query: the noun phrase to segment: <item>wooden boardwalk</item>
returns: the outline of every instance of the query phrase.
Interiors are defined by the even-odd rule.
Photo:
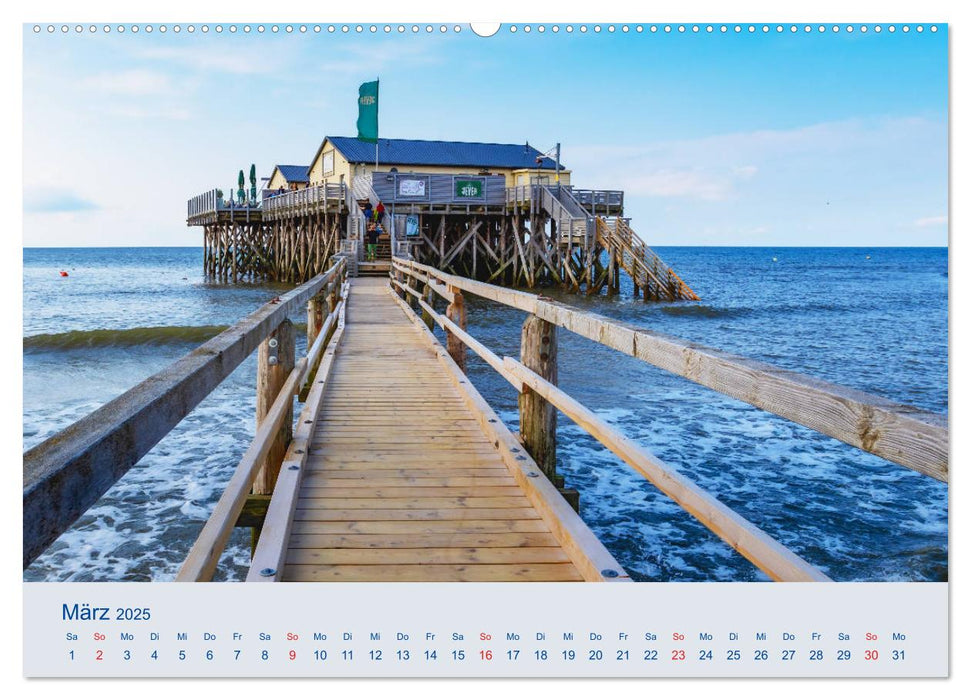
[[[577,581],[586,578],[550,528],[560,529],[566,502],[553,490],[560,503],[531,500],[496,446],[487,436],[460,387],[443,369],[438,349],[423,328],[419,328],[393,298],[386,278],[357,278],[351,284],[343,338],[329,376],[294,507],[283,571],[277,580],[292,581]],[[584,540],[596,539],[574,513],[567,526]],[[607,564],[625,578],[621,568],[611,559]]]
[[[176,581],[211,581],[235,527],[260,528],[246,581],[630,581],[629,577],[554,486],[556,411],[565,415],[774,581],[829,581],[826,573],[741,516],[674,467],[668,465],[557,386],[557,328],[565,330],[945,483],[949,482],[948,417],[584,311],[534,295],[452,275],[406,258],[394,258],[391,278],[349,278],[347,258],[339,257],[326,272],[274,299],[159,372],[24,454],[23,561],[25,569],[258,347],[257,397],[264,407],[254,436],[182,564]],[[528,314],[520,336],[520,359],[496,354],[467,331],[464,292]],[[519,395],[520,435],[513,435],[463,372],[469,350],[509,382]],[[303,308],[307,314],[307,353],[297,360],[291,318]],[[412,303],[447,335],[447,351],[416,314]],[[303,402],[298,420],[291,419],[297,394]],[[436,298],[449,304],[443,315],[431,301]]]

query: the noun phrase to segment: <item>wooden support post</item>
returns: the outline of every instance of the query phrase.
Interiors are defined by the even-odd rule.
[[[466,315],[464,299],[460,289],[449,285],[446,289],[454,295],[454,300],[446,307],[446,317],[462,329],[466,329]],[[446,330],[446,345],[449,354],[462,371],[466,371],[466,347],[457,336]]]
[[[557,415],[555,406],[525,386],[519,397],[520,432],[527,450],[550,481],[556,484],[556,437]],[[557,384],[557,339],[556,326],[531,314],[523,324],[521,340],[521,363],[552,384]]]
[[[279,325],[276,331],[259,345],[258,354],[257,385],[257,426],[262,422],[295,364],[295,348],[293,326],[288,318]],[[259,470],[253,485],[252,494],[271,494],[288,444],[292,436],[292,407],[282,427]]]
[[[320,294],[310,299],[307,304],[307,347],[310,348],[316,339],[322,326],[326,314],[324,312],[324,295]],[[333,286],[332,282],[329,286]]]
[[[345,272],[332,282],[329,286],[327,297],[328,308],[330,313],[334,312],[340,299],[340,292],[346,272],[346,266],[345,268]]]
[[[434,299],[433,296],[433,289],[430,283],[425,283],[422,298],[423,301],[430,306],[433,306]],[[422,320],[430,330],[434,330],[434,321],[429,311],[422,306]]]

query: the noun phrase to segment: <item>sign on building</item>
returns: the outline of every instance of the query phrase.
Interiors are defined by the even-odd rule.
[[[454,194],[456,199],[482,199],[484,195],[484,180],[480,179],[458,179],[454,180],[455,188]]]
[[[419,236],[419,216],[412,214],[407,216],[405,224],[405,232],[407,237]]]
[[[423,178],[398,178],[398,195],[405,197],[426,197],[426,180]]]

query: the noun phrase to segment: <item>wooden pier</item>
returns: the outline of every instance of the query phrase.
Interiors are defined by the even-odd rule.
[[[451,273],[504,286],[533,288],[554,284],[581,294],[619,294],[622,273],[630,277],[634,294],[647,300],[696,301],[698,296],[638,235],[624,216],[624,192],[612,190],[582,190],[535,177],[531,184],[507,187],[505,176],[425,173],[361,172],[351,181],[283,192],[265,191],[260,202],[240,207],[223,200],[215,190],[193,197],[188,204],[187,224],[203,227],[204,269],[208,276],[223,281],[252,279],[302,283],[323,271],[331,255],[343,252],[349,259],[352,277],[360,270],[388,270],[392,255],[402,255]],[[386,206],[389,246],[378,262],[365,262],[363,206]],[[456,183],[472,183],[473,196],[463,196]]]
[[[557,387],[557,332],[572,332],[935,479],[948,481],[948,433],[946,417],[582,311],[535,295],[457,276],[407,258],[394,257],[390,279],[348,277],[348,258],[336,255],[325,272],[272,301],[166,369],[24,454],[23,561],[25,568],[247,357],[259,348],[260,421],[254,437],[179,572],[180,581],[210,581],[234,527],[253,527],[258,537],[247,581],[629,581],[624,569],[594,536],[556,471],[556,416],[566,415],[771,578],[782,581],[827,581],[827,575],[602,419]],[[465,295],[471,294],[526,313],[519,358],[499,357],[466,331]],[[463,373],[466,356],[471,350],[520,392],[520,435],[512,434]],[[294,358],[290,316],[306,308],[308,335],[306,357]],[[446,332],[443,346],[428,328],[434,324]],[[293,421],[295,395],[304,400]]]
[[[514,459],[523,450],[507,430],[487,436],[477,417],[488,408],[450,359],[439,357],[437,349],[391,297],[386,279],[363,278],[352,284],[343,336],[322,400],[299,485],[276,493],[257,549],[248,581],[377,581],[602,580],[602,570],[611,570],[617,579],[625,578],[621,568],[539,472],[530,477]],[[292,523],[276,522],[292,512]],[[500,452],[495,440],[501,439],[506,449]]]

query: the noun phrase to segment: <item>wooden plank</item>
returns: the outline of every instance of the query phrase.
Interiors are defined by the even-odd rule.
[[[291,535],[289,546],[291,550],[300,548],[315,549],[360,549],[427,548],[552,547],[560,547],[557,541],[549,532],[516,532],[482,533],[453,532],[433,534],[426,533],[408,534],[323,534]]]
[[[827,576],[713,497],[689,479],[661,461],[598,417],[590,410],[513,359],[506,357],[504,361],[507,367],[532,389],[548,400],[578,425],[586,430],[602,444],[647,478],[654,485],[774,580],[785,581],[830,581]]]
[[[318,486],[307,479],[301,492],[302,498],[313,499],[321,498],[342,499],[367,498],[387,499],[412,498],[461,498],[465,499],[493,497],[522,497],[522,490],[510,478],[510,484],[506,486],[489,486],[477,485],[462,487],[439,486],[428,484],[409,486],[398,485],[382,487],[372,483],[362,483],[356,487],[348,487],[344,485],[335,485]]]
[[[361,476],[354,478],[339,478],[325,472],[316,472],[305,475],[303,483],[306,488],[340,488],[344,489],[363,488],[373,489],[396,488],[404,488],[412,485],[424,488],[488,488],[517,486],[511,476],[491,477],[458,477],[454,476],[432,477],[379,477],[369,476],[373,472],[361,472]]]
[[[361,565],[357,566],[323,565],[291,565],[286,568],[284,581],[370,581],[374,582],[389,581],[411,582],[434,581],[448,582],[475,581],[578,581],[583,579],[572,564],[520,564],[504,565],[490,564],[484,565],[459,564],[455,565]]]
[[[380,521],[294,521],[292,531],[293,536],[337,534],[388,534],[395,535],[418,534],[462,534],[485,533],[548,533],[549,531],[543,519],[517,519],[444,521],[440,520],[408,521],[384,520]]]
[[[448,457],[425,458],[419,455],[401,458],[395,463],[388,463],[386,456],[364,455],[337,455],[326,457],[311,454],[307,464],[310,470],[325,470],[333,476],[340,476],[344,472],[356,474],[363,472],[378,473],[382,470],[389,475],[393,474],[406,476],[421,474],[429,475],[486,476],[502,473],[507,473],[502,462],[490,455],[488,459],[481,459],[465,455],[455,459]]]
[[[302,497],[298,499],[297,507],[306,510],[350,510],[363,509],[367,510],[380,509],[427,509],[474,508],[492,509],[515,508],[527,508],[531,505],[523,495],[514,497],[466,498],[437,498],[433,497],[417,498],[312,498]]]
[[[539,518],[537,511],[531,507],[509,508],[464,508],[414,509],[297,509],[294,519],[301,520],[335,521],[396,520],[446,520],[453,521],[474,520],[518,520]]]
[[[569,559],[559,546],[545,547],[533,547],[437,548],[424,545],[418,548],[356,549],[317,549],[293,548],[287,552],[287,566],[314,565],[386,565],[419,564],[424,566],[448,564],[505,564],[528,563],[569,563]]]
[[[261,341],[286,318],[300,308],[345,267],[343,259],[327,271],[267,304],[164,369],[47,440],[23,454],[23,564],[25,568],[191,411],[256,348]]]

